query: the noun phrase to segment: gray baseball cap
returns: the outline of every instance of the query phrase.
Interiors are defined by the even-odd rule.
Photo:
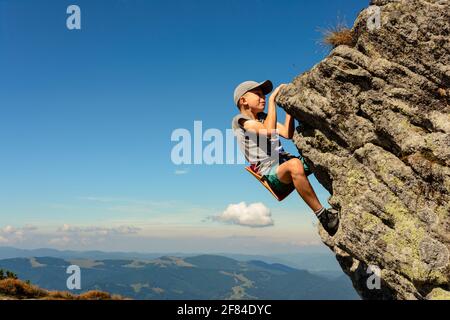
[[[267,80],[259,83],[254,81],[246,81],[242,83],[237,86],[234,92],[234,101],[237,106],[238,106],[238,102],[241,97],[246,93],[256,88],[261,88],[265,96],[273,90],[273,85],[271,81]]]

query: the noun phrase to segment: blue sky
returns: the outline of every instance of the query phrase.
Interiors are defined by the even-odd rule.
[[[92,0],[62,1],[0,0],[0,219],[0,244],[26,247],[51,246],[112,250],[130,250],[151,251],[155,248],[185,251],[240,251],[243,242],[252,243],[251,252],[282,252],[318,242],[311,212],[296,193],[279,204],[239,165],[174,165],[170,157],[172,148],[171,133],[179,127],[193,131],[194,121],[202,121],[204,130],[215,127],[225,133],[237,111],[233,104],[232,95],[235,86],[245,80],[271,79],[275,84],[286,83],[321,60],[329,52],[318,44],[321,34],[317,29],[331,26],[341,19],[351,25],[359,12],[369,5],[366,1],[355,0],[277,1],[260,0],[244,1],[194,1]],[[265,228],[253,228],[219,223],[208,218],[223,213],[229,205],[244,202],[248,204],[260,202],[270,210],[275,225]],[[81,30],[68,30],[66,9],[71,3],[81,7]],[[313,177],[312,182],[323,204],[328,194]],[[295,153],[292,141],[283,141],[285,148]],[[139,232],[130,231],[123,226],[140,228]],[[283,122],[285,116],[280,108],[278,115]],[[229,237],[239,240],[230,246]],[[102,231],[106,239],[97,241]]]

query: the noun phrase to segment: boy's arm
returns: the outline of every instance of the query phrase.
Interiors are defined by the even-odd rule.
[[[287,139],[292,139],[294,134],[294,116],[293,118],[290,114],[286,113],[286,115],[285,124],[278,123],[277,126],[279,133],[281,136]]]
[[[269,99],[267,116],[266,117],[263,124],[266,129],[268,133],[272,133],[272,131],[277,129],[277,119],[276,104],[275,99],[278,94],[279,90],[279,86],[270,96]]]

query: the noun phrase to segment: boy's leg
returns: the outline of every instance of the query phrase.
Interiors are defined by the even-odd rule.
[[[302,162],[298,158],[294,158],[279,165],[276,172],[279,180],[284,183],[287,184],[293,183],[297,191],[302,198],[315,213],[323,207],[317,197],[305,173]]]
[[[320,203],[305,173],[303,165],[300,159],[295,158],[285,162],[277,167],[276,173],[279,181],[286,184],[293,183],[298,193],[315,213],[325,230],[332,236],[337,232],[339,224],[339,216],[337,211],[333,209],[325,209]]]

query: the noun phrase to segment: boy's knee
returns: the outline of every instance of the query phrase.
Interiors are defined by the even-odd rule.
[[[297,158],[289,160],[290,164],[290,171],[293,177],[295,175],[298,176],[305,176],[305,173],[302,162]]]

